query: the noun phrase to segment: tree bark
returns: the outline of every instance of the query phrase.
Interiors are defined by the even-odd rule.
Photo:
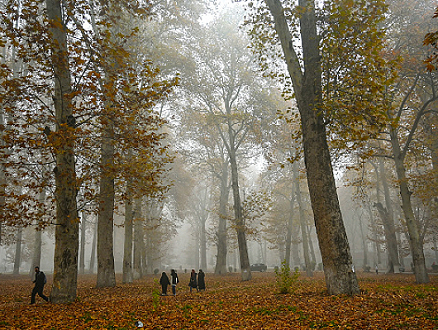
[[[75,133],[74,128],[68,125],[73,115],[71,102],[72,98],[71,77],[70,77],[66,27],[62,17],[62,5],[60,0],[46,0],[47,16],[50,23],[49,31],[52,39],[51,50],[51,56],[54,78],[54,101],[56,124],[56,132],[49,135],[53,143],[54,153],[56,158],[55,179],[56,221],[55,238],[54,271],[52,288],[50,300],[56,303],[70,302],[76,299],[78,264],[79,234],[79,226],[76,197],[77,191],[74,150]]]
[[[300,0],[299,5],[303,8],[300,18],[300,25],[303,56],[304,74],[301,70],[301,66],[293,46],[293,41],[280,0],[265,0],[274,19],[276,31],[280,39],[288,70],[294,89],[301,118],[304,153],[309,191],[324,269],[326,284],[329,294],[356,294],[360,292],[356,276],[352,269],[352,259],[338,199],[327,140],[323,115],[318,107],[322,99],[320,58],[319,49],[319,39],[316,29],[316,20],[313,1],[307,0]]]

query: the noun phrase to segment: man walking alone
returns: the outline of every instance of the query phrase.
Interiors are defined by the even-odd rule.
[[[46,278],[45,274],[41,271],[40,271],[38,266],[36,266],[35,269],[35,280],[32,282],[36,284],[35,285],[32,291],[31,298],[31,304],[35,304],[35,300],[36,294],[37,294],[47,302],[49,301],[48,297],[43,294],[44,285],[46,284]]]

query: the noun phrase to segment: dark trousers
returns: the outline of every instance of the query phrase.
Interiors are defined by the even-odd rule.
[[[162,293],[163,295],[167,295],[167,289],[168,285],[166,284],[167,285],[162,285]]]
[[[46,301],[48,301],[48,297],[43,294],[43,292],[44,286],[40,287],[35,286],[32,291],[31,298],[31,304],[33,304],[35,303],[35,299],[36,295],[37,294]]]

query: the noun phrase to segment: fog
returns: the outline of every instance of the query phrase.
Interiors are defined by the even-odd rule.
[[[247,244],[249,264],[264,263],[271,272],[287,259],[292,269],[324,271],[306,175],[300,117],[294,92],[288,77],[278,43],[270,43],[261,27],[258,35],[243,23],[248,14],[242,2],[234,3],[222,0],[201,10],[192,1],[184,2],[183,8],[174,8],[172,19],[167,22],[165,12],[156,10],[157,20],[139,24],[142,40],[136,51],[161,68],[160,79],[172,79],[178,75],[179,83],[152,105],[152,112],[164,122],[154,134],[164,136],[157,145],[167,150],[150,162],[159,169],[146,176],[149,167],[138,167],[139,180],[132,190],[140,195],[127,202],[128,185],[124,176],[129,169],[129,164],[116,175],[114,223],[112,235],[115,273],[123,273],[127,216],[126,205],[133,203],[132,267],[135,278],[172,269],[187,273],[192,269],[221,274],[224,268],[218,269],[219,254],[226,259],[223,265],[227,272],[240,272],[242,240]],[[385,124],[369,127],[367,121],[341,112],[362,97],[350,97],[358,84],[341,88],[334,94],[344,96],[343,102],[331,103],[331,63],[346,86],[365,69],[350,73],[354,68],[343,68],[343,56],[321,57],[327,107],[320,111],[330,118],[325,122],[340,207],[355,270],[371,272],[375,267],[388,272],[413,272],[413,261],[404,206],[402,183],[406,182],[415,222],[420,229],[426,266],[438,263],[436,186],[437,174],[437,76],[435,71],[426,72],[423,65],[429,50],[422,49],[422,37],[428,33],[435,4],[429,2],[412,15],[403,11],[394,1],[389,1],[390,7],[387,17],[386,49],[378,49],[381,54],[399,54],[406,57],[406,66],[399,67],[384,57],[387,72],[397,71],[392,85],[378,90],[391,90],[391,107],[375,112],[369,122],[377,121],[392,110],[401,116],[389,118]],[[47,206],[43,216],[34,210],[39,208],[30,202],[20,209],[31,219],[5,221],[2,225],[0,251],[0,273],[29,274],[38,261],[41,270],[50,274],[54,269],[55,231],[54,181],[52,177],[47,186],[29,194],[32,184],[23,188],[15,180],[10,197],[15,198],[15,191],[35,197],[42,191],[50,196],[42,203]],[[97,273],[96,251],[98,168],[90,165],[99,157],[94,144],[89,155],[75,158],[79,174],[90,171],[89,180],[79,189],[78,198],[80,229],[78,264],[79,274]],[[403,160],[406,178],[401,178],[393,139],[398,133],[400,147],[406,149]],[[36,258],[38,249],[35,229],[41,230],[41,258]],[[369,101],[353,114],[361,113],[379,102]],[[418,35],[411,36],[410,21],[418,27]],[[185,20],[180,10],[194,14]],[[123,146],[117,145],[119,154],[127,153]],[[14,204],[6,214],[12,214],[18,207]],[[390,236],[396,248],[390,249]],[[294,38],[301,51],[301,40]],[[39,226],[41,218],[50,220]],[[35,156],[29,152],[29,164]],[[401,126],[392,131],[394,123]],[[2,127],[6,123],[2,112]]]

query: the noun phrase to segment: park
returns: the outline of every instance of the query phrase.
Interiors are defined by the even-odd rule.
[[[150,275],[128,284],[120,284],[112,288],[95,288],[95,275],[87,274],[78,276],[78,295],[74,302],[63,304],[47,303],[38,297],[36,305],[29,305],[32,284],[29,276],[0,275],[2,286],[0,293],[0,329],[134,329],[138,320],[147,329],[327,329],[331,328],[346,329],[436,329],[438,325],[438,275],[431,273],[429,285],[414,284],[414,274],[380,274],[357,272],[361,293],[353,296],[344,295],[328,296],[322,272],[315,272],[313,277],[307,277],[304,273],[300,275],[287,294],[279,294],[275,274],[271,269],[267,272],[254,273],[251,281],[241,281],[239,273],[229,273],[224,275],[206,274],[207,291],[190,293],[188,285],[189,273],[179,274],[180,279],[176,296],[160,296],[159,274]],[[49,285],[44,293],[49,294]],[[52,276],[48,274],[48,284]]]

